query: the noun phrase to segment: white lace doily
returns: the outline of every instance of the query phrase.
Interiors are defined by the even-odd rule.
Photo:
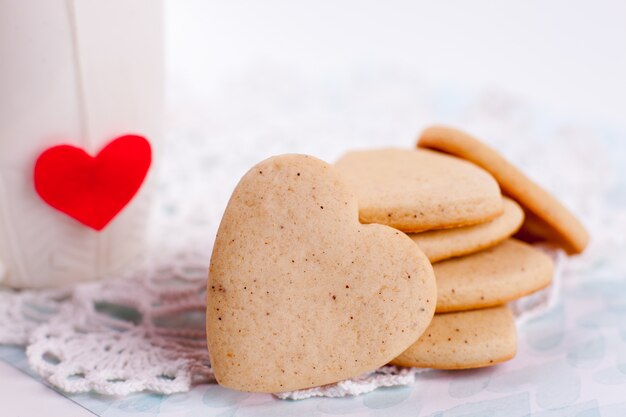
[[[204,255],[188,250],[179,254],[145,262],[143,266],[137,267],[114,279],[77,286],[72,290],[0,292],[0,343],[25,345],[30,366],[51,384],[68,393],[94,392],[107,395],[125,395],[136,392],[148,391],[166,394],[188,391],[194,384],[214,382],[208,358],[204,323],[206,290],[207,260]],[[340,383],[298,391],[275,394],[279,399],[301,399],[320,396],[333,397],[363,394],[378,388],[412,383],[421,370],[385,366],[373,372]],[[512,303],[514,313],[524,318],[540,314],[554,302],[558,285],[552,285],[547,289]]]
[[[212,242],[229,194],[248,167],[270,155],[288,152],[310,153],[331,162],[346,149],[374,146],[413,146],[416,132],[434,120],[442,120],[434,109],[443,105],[411,74],[402,73],[381,78],[377,72],[357,74],[344,83],[304,79],[285,73],[277,77],[271,69],[233,78],[239,81],[202,96],[212,98],[204,102],[183,85],[176,86],[172,104],[184,101],[185,114],[170,114],[169,125],[186,127],[182,130],[170,127],[158,167],[161,176],[150,240],[156,243],[142,263],[109,280],[79,286],[72,290],[22,291],[0,290],[0,343],[25,346],[30,366],[52,385],[70,393],[87,392],[122,395],[145,390],[161,393],[185,392],[195,384],[212,381],[204,333],[204,290]],[[547,136],[528,108],[504,95],[487,93],[465,106],[463,111],[450,117],[458,124],[480,134],[564,200],[582,215],[590,230],[608,230],[604,200],[615,179],[606,150],[587,146],[594,139],[591,132],[562,125]],[[280,394],[279,398],[298,399],[314,396],[339,396],[369,392],[378,387],[411,383],[419,370],[386,367],[352,380],[319,388]],[[590,247],[591,254],[567,261],[567,269],[585,268],[600,253],[609,254],[626,270],[621,254],[614,254],[612,239],[623,239],[617,234],[605,234]],[[522,321],[540,312],[554,301],[555,285],[513,306]],[[613,212],[612,223],[626,224],[623,214]],[[458,103],[455,97],[445,97],[444,103]],[[443,111],[454,114],[456,107]],[[559,166],[559,175],[555,175],[554,166]]]

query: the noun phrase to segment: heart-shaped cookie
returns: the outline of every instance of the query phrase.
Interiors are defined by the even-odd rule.
[[[471,162],[484,169],[494,177],[500,185],[502,192],[518,202],[524,209],[526,213],[525,220],[520,232],[520,236],[529,241],[546,241],[554,243],[564,248],[568,253],[573,254],[581,253],[589,243],[590,236],[584,225],[579,221],[575,215],[551,194],[531,179],[494,149],[469,134],[453,128],[442,126],[432,126],[423,131],[418,141],[418,148],[430,148],[453,155]]]
[[[241,179],[228,204],[217,235],[212,256],[208,284],[207,325],[208,345],[213,368],[219,384],[239,390],[262,392],[280,392],[322,385],[357,376],[385,364],[402,352],[418,339],[433,317],[436,301],[435,277],[429,261],[413,241],[404,234],[386,226],[375,224],[363,225],[358,222],[358,208],[356,198],[333,167],[313,157],[301,155],[282,155],[265,160],[254,167]]]

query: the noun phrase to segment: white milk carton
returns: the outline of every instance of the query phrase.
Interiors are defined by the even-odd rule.
[[[80,147],[92,156],[113,139],[130,133],[140,135],[149,140],[154,151],[160,141],[163,100],[163,58],[162,3],[157,0],[0,0],[0,284],[15,287],[44,287],[64,285],[98,279],[127,264],[144,249],[152,172],[132,200],[102,231],[96,231],[53,208],[39,197],[34,187],[34,164],[45,150],[56,145],[66,144]]]

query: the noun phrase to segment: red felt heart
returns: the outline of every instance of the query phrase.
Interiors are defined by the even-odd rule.
[[[54,146],[44,151],[37,159],[34,171],[35,188],[40,197],[51,206],[84,224],[98,231],[102,230],[130,201],[141,187],[151,163],[151,148],[149,143],[144,137],[133,135],[125,135],[115,139],[103,148],[94,158],[82,149],[69,145]]]

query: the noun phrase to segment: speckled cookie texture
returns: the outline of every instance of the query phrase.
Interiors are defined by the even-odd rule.
[[[431,262],[436,262],[446,259],[474,253],[493,246],[508,238],[518,231],[524,219],[524,213],[520,206],[514,201],[505,197],[503,201],[504,212],[493,220],[476,225],[450,229],[428,231],[409,235],[412,239],[428,257]]]
[[[517,348],[517,341],[516,330],[513,315],[506,306],[501,306],[490,308],[456,313],[436,314],[431,324],[419,340],[390,363],[400,366],[442,369],[465,369],[489,366],[511,359],[515,356]]]
[[[473,164],[457,158],[426,150],[390,149],[348,152],[335,165],[356,193],[359,203],[359,215],[362,223],[376,223],[388,225],[406,232],[419,232],[428,230],[466,226],[491,220],[502,213],[502,200],[499,187],[491,175]]]
[[[302,155],[282,155],[265,160],[254,167],[241,179],[228,204],[218,232],[212,256],[208,284],[207,321],[207,338],[212,365],[219,383],[232,389],[260,392],[280,392],[322,385],[357,376],[385,364],[414,343],[430,323],[436,305],[436,288],[433,270],[426,256],[405,234],[383,225],[363,225],[359,223],[357,200],[333,167],[315,158]]]
[[[477,139],[459,130],[441,126],[434,126],[425,130],[420,137],[418,143],[418,147],[435,149],[470,161],[490,172],[497,180],[504,193],[519,202],[525,210],[533,214],[527,216],[527,222],[532,222],[533,227],[527,228],[525,224],[522,228],[526,236],[538,240],[554,241],[570,253],[581,253],[588,244],[589,236],[586,230],[579,220],[553,196],[529,178],[497,152]]]
[[[437,263],[433,266],[437,282],[438,293],[437,308],[438,313],[475,309],[499,305],[532,293],[544,288],[551,283],[553,272],[553,261],[548,255],[526,243],[511,238],[496,246],[474,254]]]

